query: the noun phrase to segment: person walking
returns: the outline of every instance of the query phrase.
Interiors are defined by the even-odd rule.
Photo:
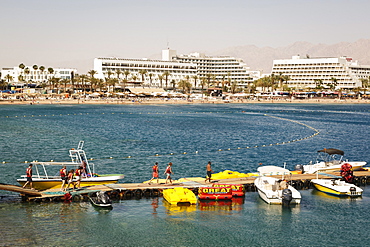
[[[157,178],[157,184],[159,184],[159,176],[158,163],[156,162],[154,166],[152,168],[152,178],[149,182],[148,184],[150,185],[153,179]]]
[[[213,170],[212,172],[211,162],[209,161],[206,167],[206,177],[205,181],[206,183],[208,179],[209,182],[211,182],[211,178],[212,174]]]
[[[67,173],[66,166],[63,166],[61,170],[60,168],[60,176],[62,180],[61,191],[65,191],[65,190],[64,186],[66,185],[67,177]]]
[[[76,168],[75,175],[76,178],[77,182],[76,186],[78,190],[79,188],[80,190],[80,185],[82,178],[83,167],[81,165],[77,170]]]
[[[73,189],[75,189],[75,182],[73,182],[74,170],[75,169],[71,169],[68,174],[67,180],[68,182],[68,186],[67,184],[66,190],[69,189],[70,184],[73,184]]]
[[[172,170],[172,162],[170,162],[167,167],[164,173],[164,175],[165,173],[167,177],[166,178],[165,184],[169,183],[167,182],[170,181],[171,186],[172,184],[172,180],[171,175],[174,174]]]
[[[29,164],[28,168],[26,170],[26,177],[27,181],[26,182],[23,186],[24,189],[28,184],[30,184],[30,189],[33,189],[32,184],[33,186],[32,179],[32,166],[34,165],[30,164]]]

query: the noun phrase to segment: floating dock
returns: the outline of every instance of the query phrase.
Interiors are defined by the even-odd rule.
[[[202,180],[192,181],[190,177],[185,181],[171,184],[158,184],[154,183],[150,184],[144,183],[123,183],[100,185],[85,187],[76,190],[70,189],[68,191],[72,196],[72,201],[88,201],[88,195],[98,191],[104,191],[114,200],[120,200],[147,197],[157,197],[162,196],[163,190],[176,187],[182,187],[191,189],[196,195],[199,187],[209,186],[213,183],[207,183]],[[0,184],[0,189],[3,190],[20,193],[24,201],[45,202],[60,201],[64,201],[66,192],[63,192],[58,189],[52,189],[41,191],[23,188],[19,186],[3,184]],[[293,187],[299,190],[312,189],[311,180],[316,178],[316,174],[292,174],[290,175],[286,175],[285,177]],[[236,178],[213,180],[212,182],[231,184],[242,184],[246,192],[252,192],[256,191],[254,184],[255,177],[246,177],[244,178]],[[354,183],[359,186],[370,184],[370,171],[354,171],[355,179]],[[340,175],[339,172],[335,172],[322,175],[318,177],[329,179]],[[271,177],[281,178],[281,175],[274,175]]]

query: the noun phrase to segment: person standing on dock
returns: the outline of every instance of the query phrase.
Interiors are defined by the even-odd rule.
[[[157,184],[159,184],[159,177],[158,173],[159,174],[158,165],[157,161],[154,166],[152,168],[152,178],[149,182],[148,184],[150,185],[153,179],[156,178],[157,178]]]
[[[32,166],[34,165],[30,164],[29,163],[29,167],[26,170],[26,176],[27,180],[25,184],[23,186],[24,189],[29,183],[30,185],[30,189],[34,189],[32,187]]]
[[[211,166],[211,162],[209,161],[206,167],[206,177],[205,182],[207,182],[207,178],[210,183],[211,181],[212,171],[213,173]]]
[[[71,169],[68,174],[67,180],[68,178],[68,184],[66,188],[66,190],[69,189],[70,184],[72,183],[73,185],[73,189],[75,189],[75,182],[73,182],[74,170],[75,169]]]
[[[164,175],[165,173],[167,177],[166,178],[165,184],[167,184],[168,180],[170,181],[170,184],[172,184],[172,181],[171,174],[174,174],[172,170],[172,162],[170,162],[167,167],[164,173]]]
[[[60,176],[62,180],[61,191],[65,191],[65,190],[64,186],[66,185],[67,175],[67,173],[66,166],[63,166],[61,170],[60,168]]]
[[[80,185],[82,177],[83,168],[81,165],[77,170],[76,168],[75,175],[76,178],[77,182],[76,186],[78,190],[79,188],[80,190]]]

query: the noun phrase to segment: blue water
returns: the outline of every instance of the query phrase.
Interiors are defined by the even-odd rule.
[[[162,172],[168,162],[173,162],[174,178],[204,176],[205,164],[211,160],[215,173],[226,169],[244,172],[255,172],[259,164],[286,166],[292,170],[296,164],[305,164],[315,158],[316,151],[323,148],[337,148],[343,150],[347,159],[369,162],[370,105],[323,105],[265,104],[209,105],[137,105],[133,106],[113,105],[28,105],[0,106],[0,182],[14,184],[17,177],[25,173],[26,161],[68,160],[68,149],[76,148],[79,141],[84,139],[87,156],[93,158],[98,173],[123,173],[127,177],[121,182],[141,182],[151,178],[151,165],[157,161]],[[161,245],[178,246],[366,246],[369,240],[367,229],[370,194],[366,186],[363,198],[352,200],[327,196],[311,189],[302,191],[302,205],[288,209],[266,204],[260,200],[257,193],[248,192],[244,200],[219,205],[201,204],[191,207],[171,207],[165,204],[162,198],[116,201],[111,212],[96,211],[89,203],[75,201],[71,204],[55,203],[21,203],[16,194],[0,191],[0,195],[4,196],[0,201],[0,246],[19,245],[36,246],[157,246]]]

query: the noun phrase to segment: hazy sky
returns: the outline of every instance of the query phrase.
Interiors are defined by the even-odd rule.
[[[184,54],[197,51],[208,53],[234,46],[249,45],[279,47],[288,45],[298,41],[331,44],[342,42],[353,42],[362,38],[370,39],[370,0],[364,0],[220,0],[131,0],[0,0],[0,67],[14,67],[21,63],[43,65],[47,67],[73,67],[84,73],[93,68],[93,57],[112,56],[128,58],[136,58],[151,57],[167,47],[167,41],[171,49]]]

